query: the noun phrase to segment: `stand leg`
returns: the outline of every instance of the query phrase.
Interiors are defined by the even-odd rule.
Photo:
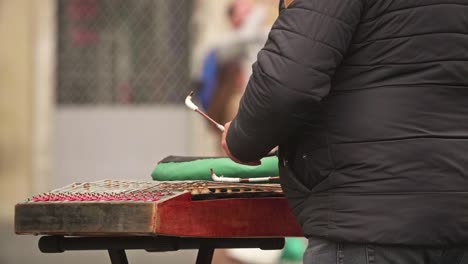
[[[214,252],[214,247],[201,244],[200,248],[197,255],[196,264],[211,264]]]
[[[128,264],[127,256],[126,255],[125,250],[121,249],[109,249],[108,251],[111,261],[112,264]]]

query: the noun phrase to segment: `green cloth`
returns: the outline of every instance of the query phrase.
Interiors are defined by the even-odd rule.
[[[281,259],[284,261],[295,262],[302,263],[303,256],[307,246],[307,244],[304,238],[286,238],[285,245],[281,253]]]
[[[273,176],[279,176],[278,165],[278,160],[276,156],[266,157],[261,160],[261,165],[257,166],[248,166],[238,164],[226,157],[199,158],[181,157],[170,156],[160,161],[151,174],[153,180],[162,181],[173,181],[196,180],[204,180],[211,181],[211,176],[210,169],[212,167],[217,176],[220,176],[236,178],[253,178]]]

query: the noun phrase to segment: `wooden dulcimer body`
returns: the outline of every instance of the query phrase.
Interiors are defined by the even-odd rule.
[[[29,234],[75,236],[110,236],[161,235],[187,237],[271,237],[302,236],[300,229],[289,209],[280,187],[276,184],[239,184],[198,181],[184,182],[137,182],[104,180],[90,183],[77,183],[34,197],[23,203],[17,204],[15,208],[15,233],[20,234]]]

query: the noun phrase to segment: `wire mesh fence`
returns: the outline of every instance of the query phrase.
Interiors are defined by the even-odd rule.
[[[190,58],[190,18],[192,10],[192,0],[140,0],[136,1],[120,0],[59,0],[58,8],[57,93],[57,104],[164,104],[181,102],[189,90],[190,80],[189,62]]]

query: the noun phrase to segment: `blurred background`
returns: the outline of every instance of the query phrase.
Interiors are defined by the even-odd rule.
[[[191,89],[196,91],[195,97],[201,106],[221,123],[229,121],[234,115],[257,52],[264,44],[268,31],[277,15],[278,4],[277,0],[51,0],[0,0],[0,263],[109,263],[107,252],[69,252],[62,254],[41,254],[37,248],[37,237],[14,235],[13,219],[15,203],[25,201],[27,197],[72,183],[104,179],[151,180],[150,173],[158,161],[169,155],[219,155],[219,133],[197,115],[184,107],[183,100]],[[149,253],[141,251],[129,251],[130,263],[193,263],[197,252]]]

